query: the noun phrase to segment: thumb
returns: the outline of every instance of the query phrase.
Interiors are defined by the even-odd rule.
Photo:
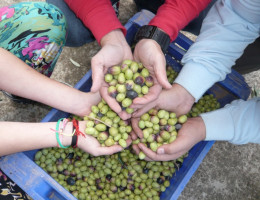
[[[156,78],[161,86],[166,89],[170,89],[171,88],[171,84],[168,81],[166,71],[166,67],[165,58],[163,54],[158,54],[158,59],[156,59],[155,64],[156,68],[155,66],[155,72]]]
[[[112,145],[114,146],[106,147],[99,147],[97,150],[98,154],[97,154],[98,156],[103,155],[111,155],[118,152],[122,151],[124,149],[119,145]]]
[[[172,87],[170,83],[168,81],[167,76],[165,70],[157,70],[156,73],[156,77],[160,85],[165,89],[170,89]]]
[[[91,88],[91,92],[98,92],[101,87],[103,81],[100,80],[104,80],[104,70],[102,65],[93,65],[92,68],[92,77],[93,83]]]
[[[188,151],[190,146],[190,144],[189,139],[185,137],[179,136],[176,140],[169,144],[165,144],[158,148],[157,150],[157,154],[161,155],[164,154],[177,154],[181,152]]]

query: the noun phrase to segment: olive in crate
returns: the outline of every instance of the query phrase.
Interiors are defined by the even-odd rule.
[[[93,199],[97,200],[102,199],[128,199],[147,200],[151,199],[155,200],[159,200],[161,192],[164,192],[170,185],[170,181],[175,172],[179,169],[186,155],[173,161],[155,162],[149,162],[142,160],[140,160],[136,154],[132,153],[132,149],[129,148],[119,153],[108,156],[104,156],[94,157],[77,148],[75,149],[71,148],[64,149],[55,147],[55,148],[42,149],[35,154],[35,162],[40,166],[67,190],[79,200]]]

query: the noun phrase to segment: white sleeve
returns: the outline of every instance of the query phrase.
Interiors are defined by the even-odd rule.
[[[259,37],[260,29],[260,0],[218,0],[213,6],[203,22],[201,32],[196,41],[190,48],[184,56],[182,62],[184,65],[175,82],[181,85],[192,94],[197,102],[205,92],[215,83],[224,80],[227,74],[230,73],[231,69],[235,62],[242,54],[245,48],[257,38]]]
[[[228,141],[232,143],[238,144],[253,143],[260,143],[260,98],[255,98],[247,101],[241,100],[236,100],[222,108],[208,113],[200,114],[206,126],[206,140],[219,140]]]

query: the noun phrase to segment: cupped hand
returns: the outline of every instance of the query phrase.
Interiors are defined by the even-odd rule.
[[[181,85],[174,83],[171,89],[167,89],[163,90],[162,91],[157,99],[143,106],[136,106],[137,110],[131,115],[134,117],[139,117],[143,114],[150,110],[151,108],[162,109],[173,112],[175,112],[177,116],[184,115],[182,114],[187,114],[190,110],[195,101],[194,97],[184,88]]]
[[[107,87],[107,83],[105,83],[104,78],[105,73],[106,73],[108,68],[115,65],[121,65],[121,64],[124,60],[128,59],[132,60],[133,58],[131,50],[121,30],[117,29],[110,32],[103,37],[100,42],[102,49],[92,58],[91,62],[92,74],[93,84],[91,90],[92,92],[96,92],[98,91],[103,87]],[[108,93],[102,92],[103,91],[102,89],[101,94],[101,95],[115,112],[120,113],[122,110],[120,106],[116,101],[115,99],[111,98],[108,97]]]
[[[122,151],[124,148],[119,145],[114,145],[109,147],[105,147],[101,146],[101,145],[95,137],[89,135],[85,135],[85,137],[81,135],[80,135],[78,139],[78,147],[82,150],[94,156],[109,155]],[[82,133],[84,133],[85,125],[86,122],[85,121],[81,121],[80,124],[80,129]],[[126,139],[127,144],[127,148],[131,143],[132,141],[131,137],[128,137],[127,141]]]
[[[182,127],[179,131],[176,140],[169,144],[165,144],[161,146],[157,149],[157,152],[154,152],[143,144],[139,143],[138,145],[134,145],[133,148],[136,153],[137,153],[138,155],[141,150],[146,156],[145,160],[150,161],[165,161],[174,160],[185,154],[187,152],[196,144],[201,141],[205,139],[206,135],[206,128],[204,122],[201,117],[198,117],[194,118],[190,118]]]
[[[166,64],[165,57],[159,45],[156,41],[149,39],[142,39],[136,44],[134,52],[134,60],[138,62],[141,62],[148,70],[151,76],[153,77],[154,81],[154,86],[151,87],[148,94],[141,98],[136,98],[133,102],[133,108],[135,104],[146,104],[156,99],[161,91],[162,88],[168,89],[172,87],[171,86],[167,79],[166,70]]]

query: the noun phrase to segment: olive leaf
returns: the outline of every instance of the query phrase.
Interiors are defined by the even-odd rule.
[[[80,64],[75,61],[71,58],[70,59],[71,62],[74,66],[79,67],[80,67]]]

